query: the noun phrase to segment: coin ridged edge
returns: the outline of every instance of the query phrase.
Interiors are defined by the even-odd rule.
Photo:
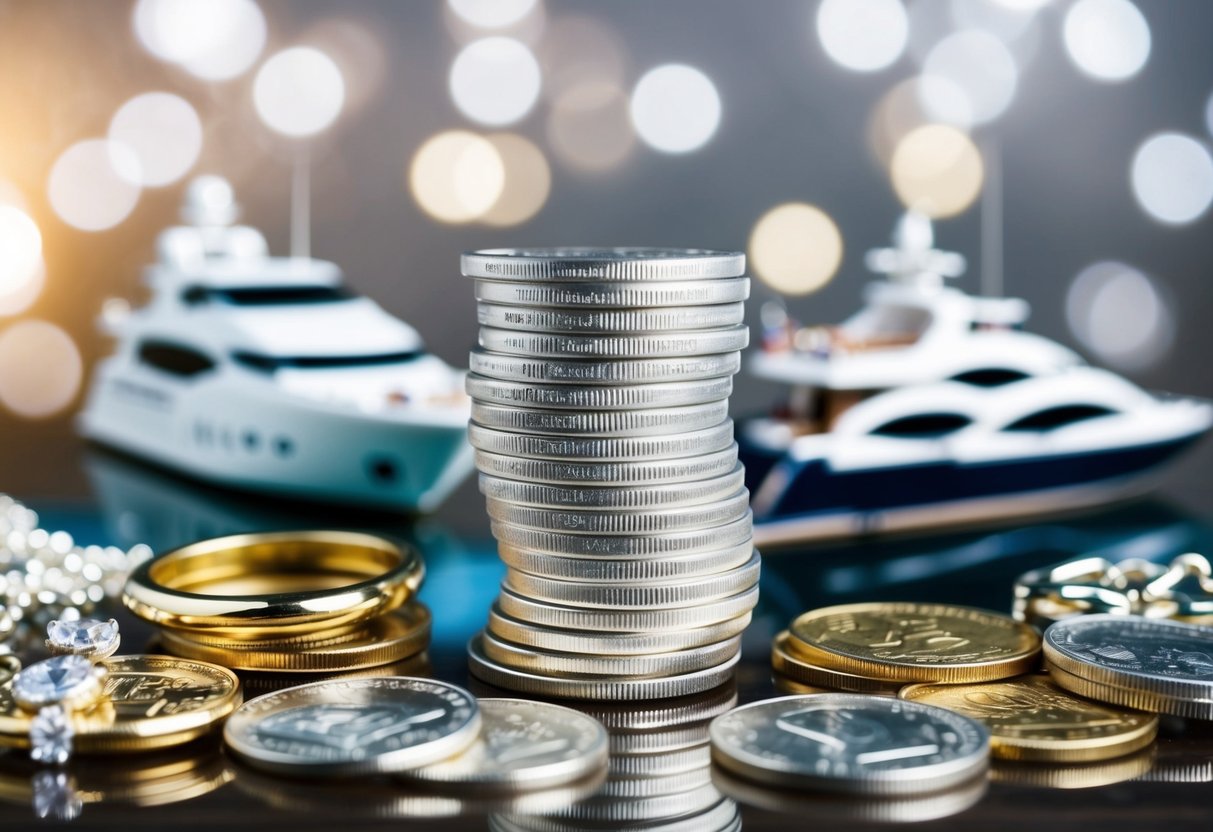
[[[749,512],[749,492],[743,489],[724,498],[704,503],[685,506],[665,506],[660,511],[604,508],[548,508],[517,504],[486,496],[487,513],[492,520],[518,526],[565,533],[629,536],[711,528],[740,519]]]
[[[506,586],[498,597],[498,603],[503,611],[512,617],[529,623],[561,629],[615,632],[641,632],[674,628],[696,628],[735,618],[754,609],[757,603],[759,591],[756,585],[733,596],[679,608],[634,610],[594,609],[538,602],[512,592]]]
[[[707,403],[728,398],[734,389],[732,376],[626,385],[581,385],[502,380],[470,373],[465,378],[465,391],[473,400],[510,407],[535,407],[545,409],[612,410],[634,410],[650,408],[666,408]]]
[[[652,559],[583,558],[571,556],[532,552],[504,544],[498,546],[499,557],[510,568],[542,578],[570,580],[581,582],[595,581],[612,582],[665,581],[705,577],[743,566],[752,556],[753,542],[747,541],[738,545],[718,550]]]
[[[618,249],[487,249],[464,252],[461,256],[461,271],[464,276],[482,279],[527,280],[590,280],[642,282],[668,280],[690,281],[741,277],[745,271],[745,255],[739,252],[687,249],[633,247]]]
[[[734,426],[731,419],[706,428],[659,436],[627,437],[557,437],[531,433],[518,433],[481,426],[473,421],[469,425],[469,441],[474,448],[485,452],[509,456],[536,457],[558,461],[627,462],[657,460],[695,456],[727,449],[734,442]]]
[[[659,558],[697,553],[744,543],[752,538],[752,515],[748,513],[740,519],[707,529],[658,535],[608,537],[554,532],[520,527],[505,523],[491,522],[493,537],[498,541],[521,549],[580,557]]]
[[[720,423],[728,417],[728,400],[722,400],[703,404],[635,411],[585,411],[511,407],[473,401],[471,405],[472,420],[486,427],[552,436],[587,436],[626,437],[666,435],[709,427]]]
[[[474,289],[476,301],[518,306],[552,307],[573,309],[690,306],[714,305],[744,301],[750,297],[750,280],[745,277],[665,282],[555,282],[515,282],[493,279],[476,278]]]
[[[548,309],[510,304],[500,304],[480,301],[477,307],[478,324],[497,328],[565,334],[645,334],[658,332],[722,328],[739,324],[744,320],[744,303],[740,302],[706,305],[616,309],[591,307],[578,309]]]
[[[1069,672],[1046,658],[1045,666],[1054,682],[1059,686],[1076,695],[1102,702],[1142,711],[1203,720],[1213,720],[1213,698],[1194,698],[1163,694],[1154,691],[1126,688],[1093,681]]]
[[[745,349],[749,342],[749,330],[743,323],[733,327],[645,334],[615,335],[555,334],[500,329],[492,327],[480,327],[478,342],[481,347],[489,351],[538,357],[642,358],[715,354]]]
[[[580,677],[626,677],[630,679],[651,679],[682,675],[717,666],[740,652],[740,636],[733,636],[720,641],[681,650],[660,653],[633,655],[602,655],[552,651],[515,644],[486,631],[481,634],[481,647],[486,658],[503,667],[546,675]]]
[[[896,693],[905,683],[895,680],[861,676],[811,664],[795,656],[786,647],[790,634],[786,630],[779,633],[772,642],[771,661],[773,670],[795,682],[811,686],[855,693],[880,694]]]

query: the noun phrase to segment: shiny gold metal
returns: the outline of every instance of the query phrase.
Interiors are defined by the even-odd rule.
[[[172,654],[210,662],[234,669],[292,673],[320,673],[376,667],[399,661],[421,652],[428,646],[431,628],[431,614],[426,606],[413,600],[396,611],[371,620],[352,638],[343,638],[335,644],[321,642],[314,644],[243,643],[238,641],[202,643],[181,632],[165,629],[159,634],[164,647]]]
[[[239,673],[246,699],[312,682],[333,679],[346,679],[369,678],[387,676],[404,676],[426,678],[433,678],[433,668],[427,653],[423,652],[398,662],[379,666],[343,672],[306,674],[302,673],[245,671]]]
[[[788,695],[806,695],[830,692],[831,689],[804,684],[778,672],[772,674],[771,681],[776,692]]]
[[[179,745],[209,732],[221,723],[241,702],[240,681],[231,670],[211,664],[187,659],[153,655],[113,656],[99,663],[105,670],[103,699],[94,707],[70,714],[73,731],[73,753],[87,754],[142,751]],[[29,730],[34,716],[19,707],[11,696],[11,685],[0,686],[0,746],[26,748],[30,745]]]
[[[1037,762],[1068,763],[1100,761],[1129,754],[1151,744],[1157,733],[1159,719],[1155,715],[1104,705],[1074,696],[1053,683],[1047,674],[1034,674],[1002,681],[970,685],[919,684],[905,687],[899,693],[900,698],[946,708],[982,722],[991,732],[991,756],[1004,759]]]
[[[221,634],[224,638],[254,640],[321,632],[373,618],[398,607],[413,596],[423,578],[424,568],[417,552],[374,535],[334,531],[311,531],[236,535],[203,541],[174,550],[141,565],[129,577],[122,600],[138,617],[168,628]]]
[[[1041,638],[1031,627],[1008,616],[973,608],[941,604],[895,602],[854,604],[824,608],[805,613],[793,622],[787,646],[788,652],[812,664],[856,675],[906,682],[972,683],[1000,679],[1038,670],[1040,663]]]
[[[0,655],[0,684],[6,684],[22,669],[22,662],[15,656],[11,654]]]
[[[1086,763],[1058,764],[1030,763],[1000,760],[993,761],[989,770],[989,777],[992,782],[1019,786],[1065,790],[1101,787],[1145,777],[1151,772],[1157,758],[1157,746],[1151,745],[1134,753],[1104,761]]]
[[[875,694],[894,695],[905,683],[894,680],[861,676],[811,664],[792,653],[788,648],[790,636],[786,630],[776,636],[772,643],[772,669],[782,678],[808,690],[802,691],[789,691],[794,693],[827,691],[831,690]]]

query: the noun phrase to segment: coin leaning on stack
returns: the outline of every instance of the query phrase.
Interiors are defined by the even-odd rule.
[[[485,631],[469,645],[471,673],[491,685],[534,695],[582,699],[647,699],[683,696],[707,691],[730,679],[739,656],[740,638],[757,599],[759,556],[753,548],[751,516],[727,402],[749,333],[742,322],[749,289],[742,254],[696,250],[642,249],[501,249],[464,254],[461,271],[475,280],[481,346],[471,354],[467,389],[474,403],[469,431],[492,528],[508,573]]]

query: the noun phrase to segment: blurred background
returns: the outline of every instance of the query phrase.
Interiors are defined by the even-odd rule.
[[[93,363],[110,348],[95,324],[108,299],[142,304],[141,270],[154,259],[155,235],[177,221],[182,192],[192,175],[214,172],[234,183],[244,222],[265,231],[274,253],[289,253],[292,181],[311,183],[311,254],[340,264],[351,284],[421,330],[433,353],[462,366],[477,332],[470,281],[459,276],[458,252],[475,247],[541,245],[663,245],[745,249],[756,281],[748,315],[755,326],[763,302],[783,297],[791,314],[804,322],[836,322],[857,309],[865,281],[864,251],[887,243],[895,221],[908,206],[934,216],[937,245],[967,256],[966,291],[1024,297],[1034,309],[1029,327],[1150,388],[1213,397],[1210,204],[1213,200],[1213,4],[1198,0],[668,0],[658,3],[567,0],[431,0],[427,2],[284,0],[0,1],[0,488],[20,497],[88,495],[71,424]],[[1173,472],[1187,500],[1209,506],[1208,447],[1200,448]],[[781,391],[743,376],[732,399],[738,412],[764,409]]]

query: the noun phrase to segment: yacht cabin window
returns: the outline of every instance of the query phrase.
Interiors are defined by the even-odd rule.
[[[258,306],[330,303],[353,299],[355,295],[342,286],[305,285],[301,286],[213,287],[200,285],[193,285],[183,289],[181,297],[185,304],[195,306],[210,303],[218,303],[235,306]]]
[[[144,364],[173,375],[181,377],[191,377],[212,370],[216,363],[205,353],[183,345],[166,341],[149,339],[141,342],[138,348],[138,358]]]
[[[939,412],[918,414],[900,417],[873,429],[870,433],[874,435],[897,438],[924,439],[938,439],[953,433],[971,424],[971,420],[966,416],[955,413]]]
[[[1006,426],[1004,430],[1015,432],[1046,432],[1077,423],[1113,414],[1115,412],[1101,405],[1087,404],[1070,404],[1050,408],[1022,417]]]
[[[274,356],[242,351],[233,352],[232,357],[235,362],[252,369],[270,373],[284,369],[329,369],[394,365],[409,363],[423,357],[426,353],[421,350],[380,354],[341,356]]]
[[[1006,368],[981,368],[966,371],[953,376],[951,380],[979,387],[996,387],[1022,380],[1029,376],[1022,371]]]

